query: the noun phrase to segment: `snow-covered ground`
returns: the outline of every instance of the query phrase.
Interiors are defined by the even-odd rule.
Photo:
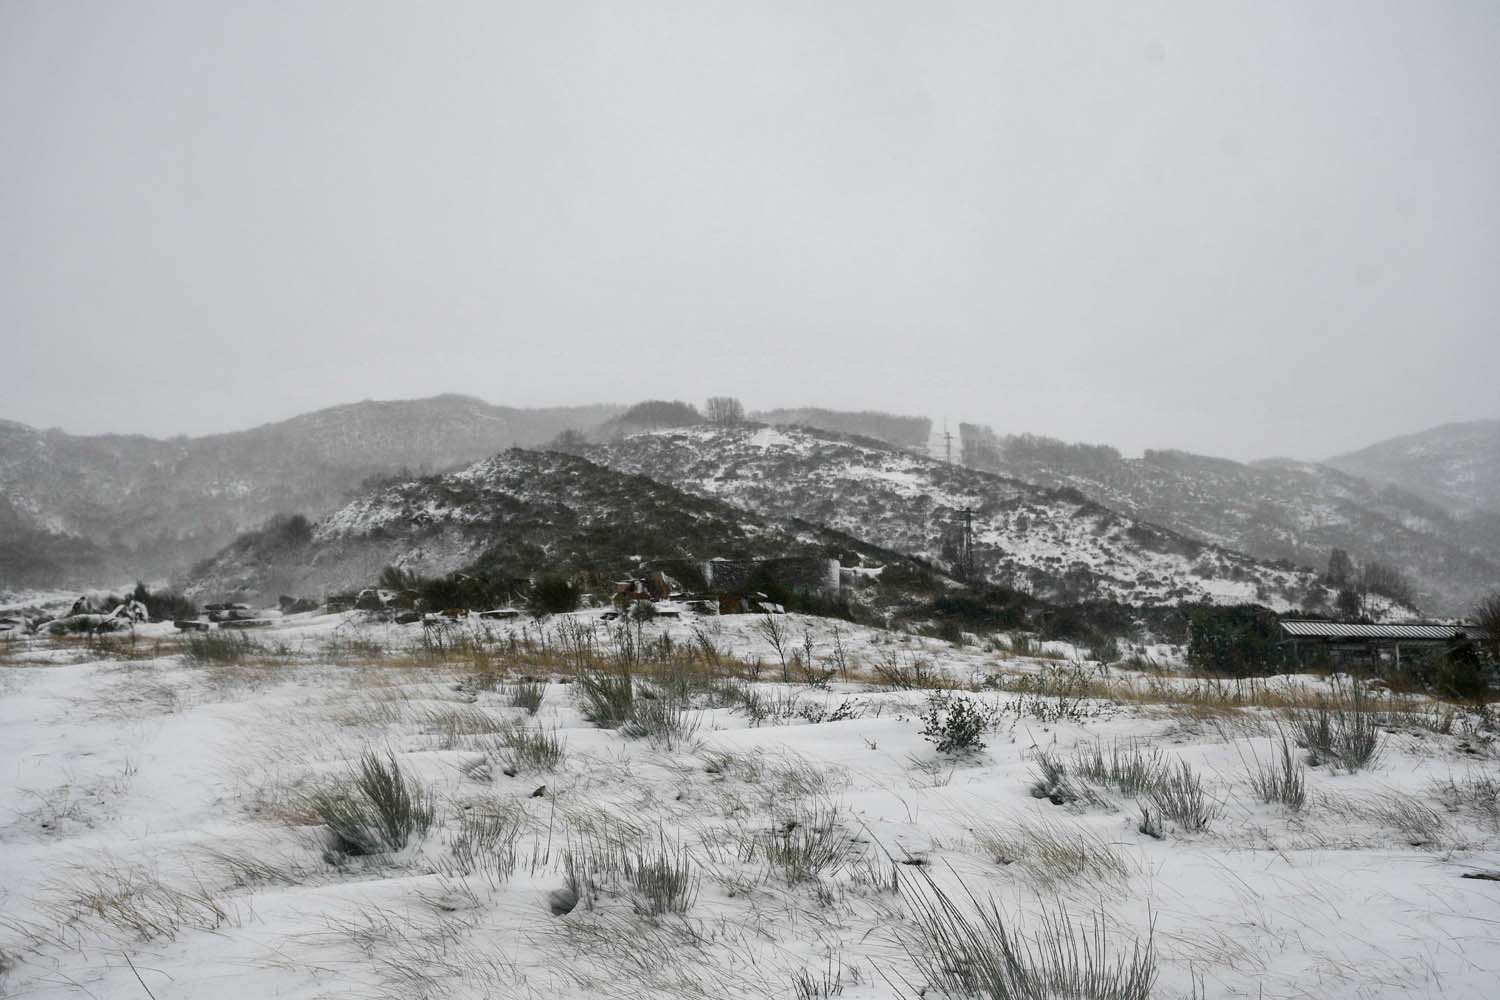
[[[977,689],[965,695],[993,714],[982,753],[945,757],[921,733],[930,693],[835,679],[827,690],[780,682],[781,661],[754,617],[656,620],[640,636],[694,644],[698,625],[722,657],[768,664],[754,685],[768,712],[756,725],[743,707],[699,707],[693,731],[670,740],[631,737],[584,721],[567,673],[552,674],[534,720],[467,665],[437,662],[420,626],[358,625],[356,617],[296,616],[253,635],[265,652],[250,664],[190,661],[169,628],[148,625],[114,655],[78,643],[0,646],[0,998],[470,997],[917,997],[925,983],[911,952],[926,875],[961,901],[993,899],[1016,931],[1035,934],[1043,914],[1065,909],[1079,929],[1101,919],[1113,954],[1150,941],[1158,969],[1153,997],[1492,997],[1500,995],[1500,882],[1460,877],[1500,869],[1500,814],[1438,783],[1473,789],[1500,778],[1493,735],[1472,717],[1426,728],[1414,721],[1390,727],[1378,765],[1352,774],[1324,765],[1307,769],[1308,803],[1299,811],[1262,802],[1249,783],[1255,760],[1272,760],[1277,719],[1267,711],[1058,699],[1014,679],[1067,671],[1104,678],[1098,665],[1029,659],[798,616],[782,617],[789,645],[831,665],[842,648],[855,678],[879,664],[914,665]],[[1192,768],[1218,809],[1206,832],[1187,832],[1168,820],[1161,840],[1142,832],[1136,799],[1104,784],[1070,804],[1032,796],[1040,753],[1062,761],[1093,741],[1136,741]],[[435,791],[438,815],[426,837],[391,856],[352,859],[332,853],[307,797],[373,748]],[[684,850],[697,893],[684,913],[649,916],[627,886],[603,883],[593,902],[553,915],[569,864],[611,840]],[[567,755],[557,770],[505,772],[491,730],[512,719],[560,735]],[[582,626],[607,649],[609,626],[590,613],[497,627],[490,649],[558,648]],[[795,820],[842,856],[811,878],[797,879],[766,850]],[[516,824],[514,872],[499,874],[495,851],[467,860],[486,815]],[[1061,842],[1079,846],[1073,864],[1044,849]],[[1324,679],[1271,682],[1306,691]]]

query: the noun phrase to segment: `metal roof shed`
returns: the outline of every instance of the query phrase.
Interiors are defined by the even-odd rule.
[[[1300,649],[1303,644],[1377,659],[1382,649],[1390,650],[1398,667],[1400,663],[1400,652],[1402,644],[1429,647],[1448,643],[1459,637],[1472,635],[1473,627],[1461,624],[1411,623],[1371,624],[1328,621],[1284,620],[1279,623],[1284,642],[1291,642],[1300,663]]]

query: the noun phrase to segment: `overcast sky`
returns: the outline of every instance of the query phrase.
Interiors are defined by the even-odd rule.
[[[802,404],[912,412],[1124,447],[1178,447],[1239,458],[1325,455],[1450,420],[1500,415],[1500,2],[946,3],[942,2],[285,3],[0,1],[0,417],[78,432],[200,433],[248,426],[337,402],[460,391],[512,406],[737,393],[750,408]]]

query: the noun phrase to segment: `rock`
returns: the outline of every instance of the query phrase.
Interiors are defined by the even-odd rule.
[[[530,797],[535,798],[543,797],[547,790],[547,786],[542,785],[532,792]]]
[[[117,618],[131,622],[148,622],[150,617],[149,613],[144,604],[135,600],[131,600],[115,607],[111,613],[111,617]]]
[[[359,592],[354,605],[357,610],[381,610],[386,606],[386,602],[382,599],[381,593],[374,589],[366,589]]]
[[[579,896],[572,890],[565,887],[550,892],[547,898],[549,909],[553,916],[559,916],[568,915],[577,905]]]
[[[176,620],[173,625],[179,630],[184,631],[208,631],[210,626],[205,622],[194,620]]]

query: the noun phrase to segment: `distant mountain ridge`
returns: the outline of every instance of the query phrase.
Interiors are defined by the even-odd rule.
[[[989,428],[967,423],[961,426],[964,464],[1051,487],[1074,489],[1109,507],[1263,559],[1286,560],[1322,569],[1333,547],[1345,548],[1359,561],[1379,561],[1395,567],[1413,580],[1425,610],[1464,614],[1479,596],[1500,584],[1500,519],[1488,514],[1458,514],[1399,487],[1379,488],[1356,476],[1325,465],[1281,459],[1247,464],[1177,451],[1147,451],[1141,459],[1126,459],[1109,446],[1071,444],[1032,435],[997,435]]]
[[[336,506],[368,477],[386,476],[405,468],[437,472],[515,445],[540,445],[566,430],[598,425],[621,408],[603,405],[526,410],[492,405],[471,397],[450,395],[416,400],[362,402],[333,407],[248,430],[200,437],[163,440],[136,435],[77,436],[0,420],[0,499],[25,535],[27,560],[58,564],[59,579],[83,581],[111,572],[159,573],[215,551],[238,534],[279,512],[321,513]],[[7,566],[0,546],[0,583],[24,567]]]
[[[1393,485],[1457,512],[1484,511],[1500,516],[1500,419],[1445,424],[1417,433],[1389,439],[1349,453],[1328,459],[1326,464],[1379,485]]]

